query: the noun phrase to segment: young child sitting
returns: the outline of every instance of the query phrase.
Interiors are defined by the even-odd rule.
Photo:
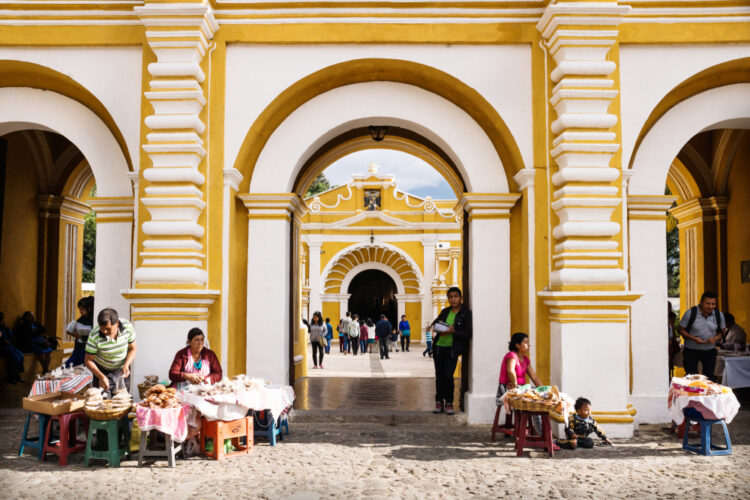
[[[576,413],[570,417],[568,425],[565,430],[566,440],[559,440],[558,444],[563,448],[572,450],[578,447],[587,448],[593,448],[594,444],[593,440],[588,436],[592,433],[596,433],[597,436],[602,439],[604,443],[611,445],[612,444],[598,426],[595,421],[590,415],[591,411],[591,403],[587,398],[579,397],[576,401],[574,406]]]

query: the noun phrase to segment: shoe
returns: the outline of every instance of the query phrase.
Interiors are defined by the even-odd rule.
[[[318,367],[319,366],[315,365],[314,364],[313,369],[318,369]]]
[[[448,415],[454,415],[455,413],[452,403],[446,403],[445,406],[445,413]]]
[[[323,369],[323,365],[321,365],[320,364],[319,369]]]
[[[426,352],[424,352],[422,353],[423,357],[426,355]]]
[[[444,412],[442,411],[444,411],[442,402],[436,402],[435,407],[433,411],[434,414],[439,414]]]

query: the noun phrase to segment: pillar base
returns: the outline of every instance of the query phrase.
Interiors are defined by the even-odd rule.
[[[492,424],[496,408],[495,393],[487,394],[476,394],[470,391],[465,393],[464,400],[468,423],[473,424]]]
[[[668,392],[665,387],[664,393],[650,394],[632,394],[630,397],[631,404],[638,409],[637,422],[645,424],[657,424],[670,422],[671,421],[667,407]]]

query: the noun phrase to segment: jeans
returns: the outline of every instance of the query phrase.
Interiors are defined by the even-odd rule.
[[[709,350],[698,350],[687,348],[683,348],[683,363],[686,374],[698,374],[698,362],[701,362],[703,370],[703,374],[711,380],[715,379],[714,373],[716,364],[717,352],[716,348]]]
[[[339,349],[340,353],[346,352],[345,351],[345,337],[343,336],[339,336]]]
[[[324,356],[324,348],[316,341],[311,341],[314,366],[322,365]],[[317,355],[317,354],[319,351],[319,361]]]
[[[367,351],[367,340],[365,339],[361,339],[360,342],[360,349],[362,354],[365,354]]]
[[[354,355],[357,355],[360,343],[359,344],[358,338],[354,337],[353,337],[349,340],[351,340],[351,345],[353,352]]]
[[[344,353],[351,352],[350,349],[350,344],[348,335],[344,335],[343,338],[343,351]]]
[[[330,353],[331,339],[331,338],[326,337],[326,342],[325,353],[328,354]]]
[[[424,355],[425,354],[429,354],[430,358],[431,357],[433,356],[432,349],[432,341],[426,341],[427,346],[425,350],[424,352],[423,350],[423,357]]]
[[[577,437],[577,448],[593,448],[594,444],[593,439],[588,437]],[[575,449],[570,441],[562,442],[560,444],[560,448],[571,450]]]
[[[388,342],[388,338],[379,338],[378,341],[379,341],[379,345],[380,359],[389,358]]]
[[[436,387],[435,401],[440,402],[445,401],[446,404],[453,404],[454,380],[453,375],[456,369],[458,357],[452,355],[452,347],[440,346],[435,346],[433,350],[434,356]]]
[[[408,351],[410,346],[410,336],[406,336],[402,335],[401,338],[401,345],[402,351]]]

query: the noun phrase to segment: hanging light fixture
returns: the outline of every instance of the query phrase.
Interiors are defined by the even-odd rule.
[[[374,126],[370,125],[369,128],[369,132],[371,137],[375,142],[379,142],[383,140],[385,135],[387,131],[387,126]]]
[[[374,245],[374,233],[375,232],[371,231],[371,235],[369,239],[372,246],[373,243]]]

